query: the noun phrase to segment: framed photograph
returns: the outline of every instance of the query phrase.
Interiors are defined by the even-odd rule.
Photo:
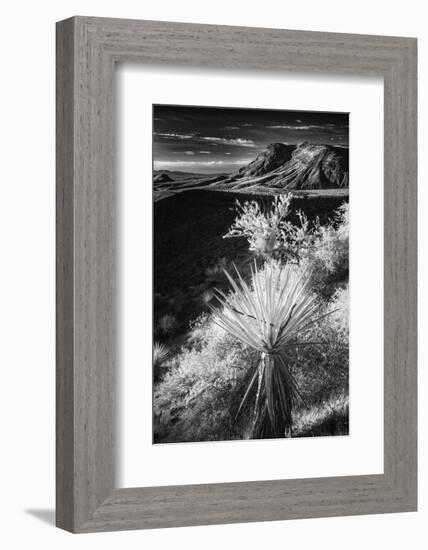
[[[349,113],[163,105],[153,105],[153,148],[154,250],[153,443],[167,443],[348,435],[349,381],[348,307],[349,285]]]
[[[411,511],[417,509],[416,241],[416,40],[412,38],[355,35],[129,20],[76,17],[57,23],[57,526],[75,533]]]

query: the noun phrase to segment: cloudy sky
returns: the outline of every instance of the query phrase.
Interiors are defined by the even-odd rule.
[[[278,142],[294,144],[304,141],[319,144],[326,144],[348,146],[348,114],[340,113],[322,113],[318,112],[197,107],[163,105],[153,105],[153,158],[155,170],[174,170],[204,173],[232,172],[252,161],[269,143]]]

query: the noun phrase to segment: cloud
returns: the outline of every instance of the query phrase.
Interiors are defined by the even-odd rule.
[[[248,163],[248,159],[234,159],[236,160],[225,161],[221,160],[203,161],[185,161],[187,160],[180,161],[158,160],[154,160],[154,169],[157,170],[169,168],[177,168],[178,166],[189,167],[199,167],[203,168],[220,166],[229,165],[244,165]]]
[[[185,140],[194,138],[194,135],[190,134],[186,134],[168,133],[159,133],[155,132],[154,135],[160,137],[171,139]]]
[[[279,129],[298,130],[308,130],[321,129],[325,129],[325,125],[268,125],[270,126],[266,126],[266,128],[273,129]]]
[[[221,144],[234,146],[249,147],[255,147],[256,145],[254,141],[246,139],[240,138],[226,138],[210,136],[199,136],[192,134],[168,133],[160,133],[156,132],[153,134],[157,137],[163,138],[169,140],[192,140],[199,143],[204,142],[209,142],[215,145]]]
[[[326,126],[331,128],[340,129],[347,129],[349,128],[349,124],[339,124],[329,123],[324,126]]]
[[[193,151],[185,151],[184,154],[187,155],[195,155],[195,152]]]
[[[256,147],[254,141],[241,138],[232,139],[206,136],[208,137],[199,137],[198,139],[219,144],[232,145],[230,146],[252,147]]]
[[[313,124],[301,125],[303,124],[295,125],[282,124],[274,125],[269,125],[265,128],[273,129],[277,129],[298,130],[296,131],[303,130],[316,130],[337,129],[347,129],[349,125],[337,125],[333,123],[328,123],[324,124]],[[301,122],[301,120],[296,120],[296,122]]]
[[[238,130],[241,128],[238,126],[227,126],[223,129],[228,130]]]
[[[199,154],[211,154],[211,152],[209,151],[205,151],[201,150],[203,151],[198,151]]]

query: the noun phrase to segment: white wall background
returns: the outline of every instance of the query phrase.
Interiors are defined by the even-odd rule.
[[[43,0],[36,2],[16,0],[3,5],[0,24],[1,58],[0,114],[1,168],[0,222],[1,256],[0,310],[1,316],[0,339],[1,368],[0,403],[1,440],[0,541],[4,548],[36,547],[45,549],[150,548],[257,548],[269,545],[283,547],[343,549],[377,548],[381,545],[387,549],[422,548],[426,543],[426,523],[428,519],[428,485],[425,465],[428,461],[427,432],[428,405],[425,398],[428,376],[424,368],[428,358],[426,347],[421,345],[419,386],[420,390],[420,508],[419,513],[282,522],[74,536],[53,528],[54,484],[54,92],[54,22],[74,14],[314,30],[415,36],[419,37],[420,213],[427,208],[428,193],[425,185],[428,111],[427,102],[428,31],[423,1],[413,0],[405,2],[361,0],[346,2],[336,0],[293,2],[266,0],[252,4],[247,0],[204,2],[196,0],[148,0],[144,3],[130,0],[70,0],[66,2]],[[426,309],[427,293],[423,284],[428,272],[423,236],[428,232],[427,216],[420,215],[420,334],[424,335],[428,329]]]

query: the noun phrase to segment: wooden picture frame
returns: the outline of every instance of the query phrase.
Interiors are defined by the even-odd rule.
[[[414,511],[417,506],[416,256],[416,181],[417,139],[416,116],[416,39],[177,23],[80,17],[75,17],[57,23],[57,449],[57,526],[73,532],[83,532],[277,520],[329,516]],[[384,79],[384,424],[384,474],[341,477],[118,489],[114,485],[115,450],[114,393],[115,337],[114,314],[115,276],[115,214],[113,98],[114,67],[117,62],[236,68],[258,71],[310,71],[381,75]]]

